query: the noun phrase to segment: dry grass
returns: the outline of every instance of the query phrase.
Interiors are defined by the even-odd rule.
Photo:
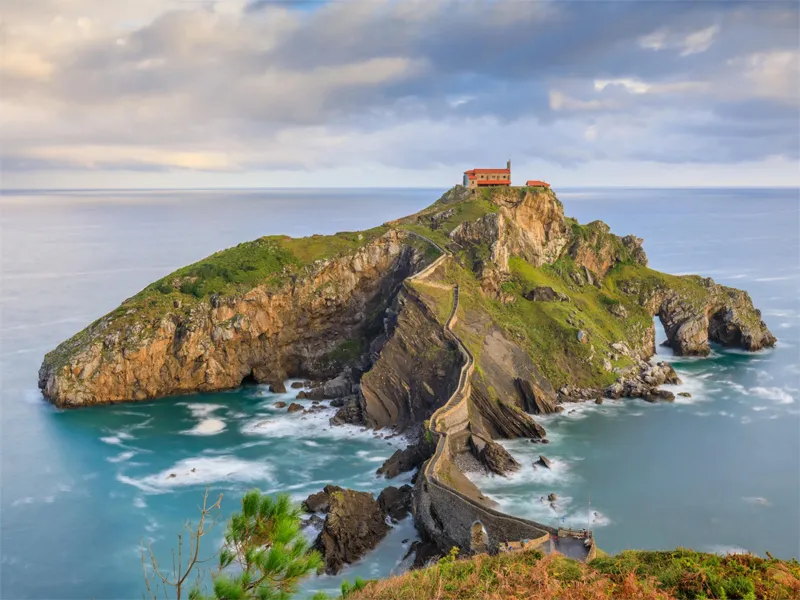
[[[672,596],[658,589],[655,580],[641,580],[631,574],[616,581],[600,574],[584,565],[557,555],[543,557],[536,551],[496,556],[480,555],[472,559],[441,563],[429,568],[408,573],[399,577],[371,582],[363,590],[347,595],[348,600],[548,600],[555,598],[562,600],[607,600],[612,598],[630,600],[672,600]]]
[[[370,582],[362,589],[345,595],[348,600],[664,600],[728,598],[784,600],[800,599],[800,565],[795,561],[782,561],[732,555],[725,557],[679,549],[665,552],[625,552],[618,556],[599,559],[588,565],[557,555],[543,556],[537,550],[496,556],[480,555],[466,560],[442,559],[438,564],[394,578]]]

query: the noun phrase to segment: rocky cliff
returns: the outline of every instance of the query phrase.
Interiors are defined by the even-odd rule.
[[[757,351],[776,342],[747,294],[699,277],[675,277],[649,269],[640,238],[615,236],[601,221],[582,225],[564,215],[562,204],[551,190],[504,188],[473,191],[457,186],[426,210],[374,230],[301,239],[264,238],[219,253],[159,280],[46,355],[38,376],[43,395],[60,406],[71,407],[237,387],[244,379],[274,383],[292,375],[327,380],[352,366],[339,420],[379,427],[422,423],[455,389],[461,357],[441,333],[452,305],[452,287],[459,284],[462,299],[455,331],[476,359],[470,411],[473,432],[481,438],[544,435],[530,415],[558,410],[565,386],[601,390],[635,371],[654,351],[654,316],[660,317],[670,344],[678,354],[706,354],[711,342]],[[424,238],[435,242],[454,256],[422,284],[406,279],[438,256],[438,250]]]
[[[39,374],[39,385],[45,396],[57,405],[69,407],[130,400],[142,400],[168,395],[233,388],[249,377],[258,382],[278,382],[292,375],[320,378],[332,377],[343,367],[359,358],[370,338],[383,328],[384,312],[403,282],[425,259],[406,239],[404,231],[390,230],[341,255],[320,259],[299,268],[292,264],[253,286],[238,286],[229,293],[211,293],[196,297],[179,271],[123,303],[120,308],[102,318],[46,356]],[[214,256],[199,265],[214,265]],[[308,244],[320,244],[319,240],[310,238]],[[239,267],[247,272],[247,261]]]

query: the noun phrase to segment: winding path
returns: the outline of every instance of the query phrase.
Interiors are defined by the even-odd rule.
[[[450,438],[454,435],[466,431],[469,426],[469,410],[467,401],[471,393],[471,379],[475,366],[474,357],[453,330],[459,305],[459,287],[456,283],[453,288],[453,307],[443,328],[445,336],[455,344],[464,358],[457,387],[446,403],[433,413],[430,420],[430,430],[439,437],[433,457],[426,463],[423,473],[428,499],[428,508],[441,519],[450,519],[448,523],[442,522],[443,533],[458,542],[459,547],[471,547],[475,538],[476,526],[483,530],[490,548],[507,547],[507,542],[518,542],[517,547],[538,548],[546,552],[556,550],[579,559],[588,560],[594,557],[596,550],[593,539],[588,549],[584,548],[583,542],[574,539],[575,532],[568,530],[557,530],[549,526],[503,513],[481,503],[458,490],[448,483],[450,467],[454,467],[451,460]],[[428,266],[407,279],[421,282],[453,256],[432,240],[415,232],[406,231],[409,235],[413,235],[429,243],[438,249],[441,255]],[[445,287],[437,283],[436,287]]]

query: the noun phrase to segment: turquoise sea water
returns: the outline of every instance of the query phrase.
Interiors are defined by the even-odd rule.
[[[183,520],[194,518],[204,487],[224,492],[223,511],[232,512],[242,491],[255,486],[267,491],[286,490],[299,500],[329,482],[377,492],[388,483],[373,476],[376,467],[403,442],[353,428],[331,428],[325,415],[289,415],[272,405],[282,398],[257,385],[229,392],[64,412],[42,401],[35,382],[42,354],[161,275],[219,249],[266,234],[285,233],[296,236],[365,228],[418,210],[437,198],[441,190],[259,190],[241,191],[6,193],[0,197],[2,273],[0,296],[0,479],[0,598],[133,598],[141,596],[140,538],[166,558]],[[740,548],[785,557],[797,556],[800,525],[800,342],[798,190],[558,190],[567,213],[584,221],[602,217],[617,233],[643,236],[652,267],[675,273],[697,272],[749,291],[780,343],[776,349],[751,355],[716,350],[710,359],[671,359],[693,398],[655,406],[637,400],[584,406],[543,421],[552,443],[544,447],[517,440],[506,444],[526,467],[510,479],[481,477],[480,484],[509,511],[550,522],[593,527],[604,550],[685,546],[709,550]],[[342,576],[381,576],[403,567],[401,560],[415,532],[408,520],[393,530],[382,546]],[[541,452],[555,461],[552,472],[534,471],[529,463]],[[341,577],[309,580],[306,589],[335,589]],[[538,499],[551,491],[561,496],[555,511]],[[217,545],[222,528],[206,539]]]

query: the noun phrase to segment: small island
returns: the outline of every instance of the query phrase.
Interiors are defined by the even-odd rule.
[[[416,524],[425,539],[445,554],[455,545],[467,552],[554,551],[586,561],[597,553],[592,532],[558,529],[505,514],[471,482],[465,473],[481,470],[503,475],[520,466],[496,439],[521,438],[545,442],[547,433],[534,417],[563,410],[569,403],[631,396],[654,402],[674,399],[661,385],[678,381],[670,364],[650,361],[656,351],[654,316],[662,323],[668,344],[677,355],[708,355],[711,342],[752,352],[775,345],[775,340],[747,293],[699,276],[674,276],[649,269],[641,238],[615,235],[600,220],[584,225],[566,216],[556,193],[540,180],[515,188],[500,178],[491,185],[458,185],[421,212],[366,231],[295,239],[279,236],[264,237],[220,252],[158,280],[47,354],[38,375],[43,396],[59,407],[72,408],[234,388],[249,380],[281,388],[289,377],[315,382],[300,394],[333,400],[338,409],[331,422],[395,429],[410,440],[377,471],[389,478],[418,468],[410,500]]]

